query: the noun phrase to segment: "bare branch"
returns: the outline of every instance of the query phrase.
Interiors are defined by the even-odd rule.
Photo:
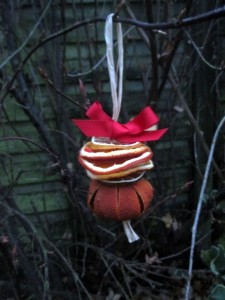
[[[188,32],[186,31],[185,33],[188,38],[188,39],[196,51],[203,62],[210,68],[214,70],[216,70],[221,71],[225,69],[225,66],[219,67],[213,65],[207,61],[199,49],[199,47],[197,46],[192,38]]]
[[[152,81],[149,93],[149,99],[154,99],[154,101],[157,101],[158,99],[158,69],[157,50],[157,45],[155,35],[152,31],[152,30],[148,32],[148,36],[150,44],[151,52],[150,51],[151,57],[151,65]],[[153,5],[152,1],[146,0],[145,2],[147,14],[148,21],[152,23],[153,21]]]
[[[213,161],[213,156],[215,147],[218,137],[220,131],[225,122],[225,115],[220,122],[215,132],[212,142],[205,171],[202,184],[198,202],[197,209],[192,229],[192,237],[190,253],[189,262],[189,267],[188,276],[185,294],[185,300],[189,300],[190,298],[190,292],[192,275],[193,263],[194,251],[196,243],[196,238],[199,220],[200,215],[203,202],[206,188],[206,186],[208,179],[210,168]]]
[[[221,18],[225,16],[225,5],[221,7],[207,12],[193,17],[184,18],[183,21],[178,20],[178,21],[167,22],[157,23],[153,23],[141,22],[137,20],[128,19],[124,18],[119,18],[115,19],[115,22],[119,22],[123,23],[137,26],[147,30],[158,29],[158,30],[175,29],[183,28],[197,24],[215,19],[217,19]]]
[[[176,83],[175,80],[172,75],[169,75],[169,78],[170,82],[177,93],[178,96],[187,115],[190,121],[196,132],[203,148],[203,149],[208,156],[209,152],[209,149],[205,141],[203,134],[198,125],[197,122],[194,117],[185,100],[181,92],[180,91],[179,87]],[[218,176],[223,183],[224,179],[219,167],[218,167],[217,163],[213,160],[213,165],[216,171]]]
[[[88,109],[89,103],[86,103],[84,106],[82,105],[78,102],[73,100],[64,94],[58,89],[56,87],[53,83],[49,78],[46,72],[43,68],[39,68],[40,75],[41,75],[44,80],[45,80],[52,90],[53,90],[58,94],[66,99],[80,108],[85,111],[86,111],[87,107]]]
[[[185,27],[193,25],[199,23],[209,21],[209,20],[221,18],[225,16],[225,4],[224,6],[196,16],[183,19],[183,21],[177,21],[157,23],[153,23],[141,22],[137,20],[130,19],[124,18],[120,18],[118,17],[113,20],[116,22],[120,22],[126,24],[134,25],[143,29],[148,30],[156,29],[160,30],[171,29],[176,29]],[[8,84],[8,89],[10,88],[15,80],[17,76],[31,56],[41,47],[48,42],[60,36],[68,33],[76,29],[86,25],[96,23],[105,22],[106,18],[104,17],[100,17],[98,18],[88,19],[83,21],[77,22],[65,28],[50,35],[44,39],[31,49],[31,50],[26,56],[20,64],[16,70],[12,78]],[[0,102],[4,100],[8,93],[8,90],[7,90],[0,100]]]
[[[24,48],[31,38],[40,24],[42,20],[46,14],[52,2],[51,0],[47,3],[47,4],[45,8],[37,22],[36,22],[34,26],[30,31],[29,35],[28,36],[25,40],[12,54],[8,56],[6,60],[3,61],[0,65],[0,69],[1,69],[13,58]]]

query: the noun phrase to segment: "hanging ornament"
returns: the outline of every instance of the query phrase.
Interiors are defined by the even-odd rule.
[[[147,180],[143,178],[132,183],[128,183],[114,182],[113,184],[100,181],[96,180],[92,180],[90,184],[88,198],[88,204],[94,213],[101,217],[107,218],[119,221],[125,221],[136,218],[148,208],[151,201],[153,197],[153,189],[151,184]]]
[[[143,176],[146,170],[151,170],[154,166],[152,160],[153,154],[151,149],[143,142],[150,141],[155,141],[161,138],[168,129],[154,130],[159,120],[150,107],[146,107],[134,118],[126,124],[117,123],[120,111],[122,96],[123,68],[123,41],[121,24],[117,23],[118,51],[118,59],[117,68],[115,68],[113,54],[113,13],[107,17],[105,27],[106,55],[110,81],[113,106],[113,114],[111,119],[103,110],[101,104],[97,101],[92,104],[85,113],[89,120],[72,119],[72,122],[88,137],[92,137],[91,141],[85,144],[80,151],[79,156],[79,161],[86,171],[91,180],[88,195],[87,202],[90,209],[98,216],[124,222],[123,223],[124,230],[129,242],[137,241],[139,238],[132,228],[129,220],[138,218],[141,214],[147,210],[153,198],[154,191],[152,186]]]

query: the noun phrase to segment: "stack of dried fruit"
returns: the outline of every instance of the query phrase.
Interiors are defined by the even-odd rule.
[[[86,170],[88,176],[92,179],[90,185],[88,197],[88,203],[93,212],[100,216],[122,221],[132,219],[137,217],[148,208],[153,196],[153,189],[150,183],[141,177],[145,170],[149,170],[153,168],[152,158],[153,154],[150,148],[142,143],[137,142],[132,144],[117,144],[92,141],[84,145],[80,151],[79,160],[82,165]]]

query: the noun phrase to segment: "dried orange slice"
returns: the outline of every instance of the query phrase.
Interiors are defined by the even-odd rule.
[[[106,141],[105,139],[101,139],[92,139],[92,141],[84,145],[80,151],[79,158],[80,163],[87,171],[88,176],[94,179],[105,180],[125,177],[131,174],[138,172],[142,172],[153,168],[153,164],[151,160],[153,153],[149,147],[142,143],[137,142],[132,144],[123,144],[115,142]]]
[[[81,148],[80,153],[80,157],[81,157],[88,160],[108,160],[126,158],[130,158],[138,156],[146,152],[151,152],[152,156],[153,154],[150,148],[143,144],[142,144],[138,147],[127,149],[128,148],[114,149],[110,149],[112,148],[106,150],[105,148],[93,149],[92,144],[93,143],[87,143]]]
[[[132,149],[140,147],[144,143],[136,142],[131,144],[119,143],[116,141],[111,141],[109,138],[108,140],[105,138],[92,138],[92,141],[88,143],[89,147],[94,150],[101,150],[106,151],[124,149]]]
[[[89,161],[85,159],[80,156],[79,159],[80,163],[84,166],[83,167],[95,174],[103,174],[101,175],[107,174],[116,173],[120,171],[124,171],[128,169],[132,168],[140,164],[142,164],[146,163],[150,159],[152,155],[151,152],[145,152],[139,156],[130,158],[130,159],[125,158],[121,161],[117,162],[116,160],[112,160],[108,162],[102,164],[94,161]]]
[[[139,156],[130,158],[124,158],[123,161],[119,160],[121,161],[112,160],[108,162],[106,160],[106,163],[102,163],[98,161],[89,161],[85,159],[80,156],[79,159],[80,162],[83,167],[90,171],[94,174],[99,175],[103,175],[121,172],[135,167],[141,164],[141,165],[148,162],[151,158],[153,153],[149,152],[145,152]]]
[[[125,178],[130,175],[142,171],[150,170],[150,169],[154,168],[154,165],[151,159],[147,163],[140,165],[137,166],[133,168],[128,169],[124,171],[120,171],[115,173],[107,174],[95,174],[88,170],[86,170],[87,174],[91,179],[102,180],[107,180],[119,178]]]

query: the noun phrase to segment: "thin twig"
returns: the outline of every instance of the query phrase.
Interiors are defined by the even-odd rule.
[[[54,153],[50,151],[50,149],[46,147],[39,144],[33,140],[25,137],[11,136],[8,137],[0,138],[0,142],[9,141],[11,141],[16,140],[25,142],[30,143],[41,149],[43,151],[47,153],[59,167],[61,166],[62,168],[61,162],[58,157],[58,156],[54,154]]]
[[[98,68],[99,68],[102,63],[103,63],[106,58],[106,53],[95,65],[88,70],[86,71],[73,74],[67,73],[66,74],[68,77],[77,78],[88,75],[89,74],[90,74]],[[133,26],[131,27],[123,34],[123,38],[127,36],[135,27]],[[116,47],[118,43],[116,40],[115,43],[114,42],[113,46]]]
[[[191,246],[189,246],[187,247],[182,250],[178,252],[165,257],[160,258],[160,261],[162,261],[174,258],[183,254],[184,253],[186,253],[189,249],[190,251]],[[213,232],[213,230],[211,230],[208,232],[198,240],[195,244],[196,245],[200,243],[201,242]]]
[[[33,35],[40,24],[43,18],[46,14],[52,2],[52,0],[50,0],[47,4],[44,10],[39,18],[32,29],[30,31],[28,36],[22,44],[10,55],[0,64],[0,69],[1,69],[13,58],[24,48],[29,41],[32,36]]]
[[[46,71],[42,68],[38,67],[40,68],[38,68],[40,73],[42,77],[47,83],[53,91],[54,91],[59,95],[63,97],[80,108],[84,111],[86,111],[88,107],[88,105],[83,105],[85,106],[81,105],[78,101],[75,101],[70,98],[63,93],[58,89],[56,87],[53,83],[49,78]]]
[[[151,23],[143,22],[136,20],[123,18],[119,18],[115,19],[115,22],[119,22],[123,23],[137,26],[147,30],[157,29],[161,30],[164,29],[176,29],[185,27],[189,26],[203,22],[209,21],[209,20],[221,18],[225,16],[225,4],[224,6],[214,9],[202,14],[197,15],[197,16],[185,18],[181,21],[180,20],[168,22],[155,23]]]
[[[203,148],[203,149],[208,156],[209,152],[209,149],[206,143],[202,132],[198,125],[198,124],[193,115],[184,98],[180,90],[178,85],[175,81],[175,80],[171,74],[169,74],[169,80],[177,94],[188,117],[197,134]],[[216,160],[212,160],[213,165],[215,170],[216,171],[218,176],[223,183],[224,179],[219,167],[215,161]]]
[[[209,20],[221,18],[225,16],[225,4],[224,6],[196,16],[183,19],[183,21],[177,21],[157,23],[153,23],[141,22],[137,20],[122,18],[117,17],[113,21],[132,25],[148,30],[157,29],[159,30],[166,29],[176,29],[185,27],[193,25],[199,23],[209,21]],[[33,47],[20,64],[16,70],[13,76],[8,84],[7,90],[0,100],[0,102],[4,100],[8,93],[8,91],[11,87],[17,76],[21,71],[23,67],[32,55],[41,47],[46,43],[62,35],[69,33],[75,29],[79,28],[88,24],[93,24],[102,22],[104,23],[107,17],[100,17],[98,18],[88,19],[83,21],[77,22],[69,26],[50,35]]]
[[[158,93],[159,97],[164,89],[166,83],[168,79],[168,75],[170,71],[172,63],[176,54],[179,45],[180,45],[182,38],[183,34],[183,30],[181,28],[176,34],[176,35],[173,39],[172,45],[170,45],[170,49],[167,54],[166,52],[167,57],[166,58],[166,62],[164,66],[163,64],[164,70],[160,85],[159,84],[159,89]],[[182,9],[178,17],[177,17],[180,21],[188,15],[191,9],[193,4],[193,0],[190,0],[186,1],[185,9]]]
[[[219,133],[222,127],[225,122],[225,115],[220,122],[214,134],[210,150],[206,167],[204,175],[202,184],[199,198],[196,212],[192,229],[192,237],[190,253],[189,262],[188,278],[187,281],[185,293],[185,300],[189,300],[190,298],[190,292],[192,275],[194,251],[196,242],[196,238],[198,227],[199,219],[203,202],[207,183],[210,170],[212,162],[213,162],[213,156],[215,147]]]
[[[148,33],[148,37],[150,45],[151,67],[151,86],[149,90],[149,99],[154,99],[157,103],[158,99],[158,78],[158,66],[157,51],[158,51],[157,47],[157,43],[155,35],[152,31],[153,30],[149,30]],[[152,1],[148,0],[145,1],[145,2],[147,18],[150,23],[153,23],[153,5]]]
[[[44,278],[40,278],[42,282],[43,286],[43,292],[42,299],[49,299],[48,295],[49,293],[49,277],[48,262],[48,258],[47,251],[41,239],[40,239],[36,229],[32,222],[22,213],[15,207],[16,208],[9,206],[9,205],[2,202],[1,201],[0,205],[8,210],[8,211],[11,215],[15,215],[23,224],[27,232],[31,239],[35,239],[38,243],[40,247],[42,254],[44,270]],[[38,289],[38,284],[37,287]]]
[[[65,265],[71,273],[75,283],[77,287],[77,291],[79,292],[79,286],[82,288],[87,297],[86,299],[90,299],[90,300],[94,299],[92,297],[80,279],[77,273],[72,267],[66,258],[61,252],[50,240],[46,239],[45,241],[56,253],[60,258]],[[80,292],[79,294],[79,299],[81,299],[80,296],[81,298]]]
[[[225,70],[225,67],[224,66],[220,67],[215,66],[208,62],[203,55],[199,49],[199,47],[197,46],[192,38],[188,32],[186,31],[185,33],[188,38],[188,39],[196,51],[203,62],[210,68],[214,70],[221,71]]]

